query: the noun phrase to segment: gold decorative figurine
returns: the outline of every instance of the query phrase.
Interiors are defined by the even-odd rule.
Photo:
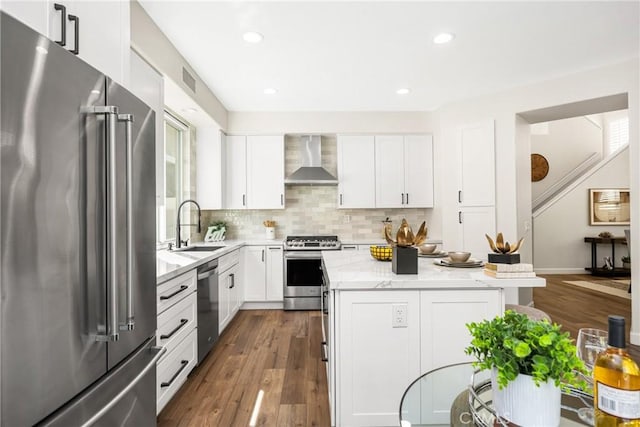
[[[495,243],[489,235],[485,234],[485,235],[490,247],[494,253],[488,255],[488,261],[492,263],[499,263],[512,264],[520,262],[520,255],[516,253],[522,245],[524,238],[522,238],[516,243],[510,246],[509,242],[505,242],[501,232],[497,234]]]
[[[403,219],[399,228],[396,234],[396,240],[394,241],[391,237],[389,228],[385,228],[385,239],[391,247],[399,246],[400,247],[405,247],[418,246],[423,243],[426,238],[427,232],[426,221],[423,221],[416,235],[414,235],[411,228],[405,219]]]

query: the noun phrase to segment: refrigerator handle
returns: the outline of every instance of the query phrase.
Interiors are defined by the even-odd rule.
[[[118,250],[117,246],[113,243],[113,238],[114,232],[117,228],[117,222],[115,213],[117,198],[115,189],[117,184],[116,149],[116,121],[118,117],[118,107],[114,106],[92,106],[83,108],[81,112],[88,114],[104,114],[106,119],[108,139],[107,142],[107,161],[108,165],[107,178],[108,200],[108,217],[107,221],[109,233],[108,238],[109,243],[107,256],[108,260],[108,283],[107,287],[108,293],[108,321],[106,334],[96,334],[96,341],[115,341],[119,340],[118,307],[117,265],[115,261],[117,258]]]
[[[159,359],[164,355],[168,348],[155,346],[150,348],[155,354],[148,364],[139,372],[137,376],[114,397],[108,404],[103,407],[81,426],[84,427],[88,427],[94,424],[124,397],[127,393],[133,389],[136,385],[147,373],[151,369],[155,367]]]
[[[118,114],[118,121],[125,123],[126,174],[125,178],[126,182],[126,319],[125,324],[120,326],[120,330],[130,331],[134,329],[135,323],[133,296],[133,234],[133,161],[132,125],[134,120],[133,114]]]

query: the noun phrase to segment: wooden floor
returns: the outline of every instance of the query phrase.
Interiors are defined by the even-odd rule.
[[[640,362],[640,347],[629,345],[629,331],[631,319],[631,300],[610,295],[579,287],[562,284],[561,281],[588,281],[607,280],[611,278],[600,278],[589,275],[540,275],[547,280],[547,286],[543,288],[534,288],[533,295],[535,306],[549,314],[553,321],[561,325],[575,340],[579,329],[589,327],[607,330],[608,326],[607,316],[613,314],[624,316],[626,320],[628,351],[635,360]]]
[[[203,363],[193,371],[185,384],[158,417],[158,426],[248,426],[259,389],[265,392],[256,426],[330,426],[325,366],[321,359],[321,317],[319,312],[287,312],[279,310],[251,310],[239,312]],[[559,283],[565,280],[598,280],[588,275],[543,275],[547,280],[547,287],[534,289],[535,306],[549,314],[554,322],[558,323],[575,338],[579,329],[583,327],[607,328],[607,316],[612,313],[625,316],[629,327],[631,315],[631,300]],[[629,346],[630,354],[640,362],[640,347]]]
[[[265,391],[256,426],[330,426],[325,364],[321,359],[321,316],[319,311],[248,310],[239,312],[223,333],[215,347],[199,367],[193,371],[184,385],[158,416],[158,426],[248,426],[259,390]]]

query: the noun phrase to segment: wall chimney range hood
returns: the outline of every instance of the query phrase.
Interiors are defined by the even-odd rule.
[[[303,158],[303,166],[298,169],[285,179],[285,184],[292,185],[338,185],[338,179],[321,167],[321,139],[320,135],[302,135],[300,143],[300,148]]]

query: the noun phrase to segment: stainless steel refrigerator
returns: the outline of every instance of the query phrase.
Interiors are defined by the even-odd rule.
[[[0,108],[1,266],[1,307],[0,326],[1,426],[60,425],[155,426],[155,364],[162,351],[155,347],[156,314],[155,251],[155,136],[153,111],[135,96],[75,56],[6,14],[1,12]]]

